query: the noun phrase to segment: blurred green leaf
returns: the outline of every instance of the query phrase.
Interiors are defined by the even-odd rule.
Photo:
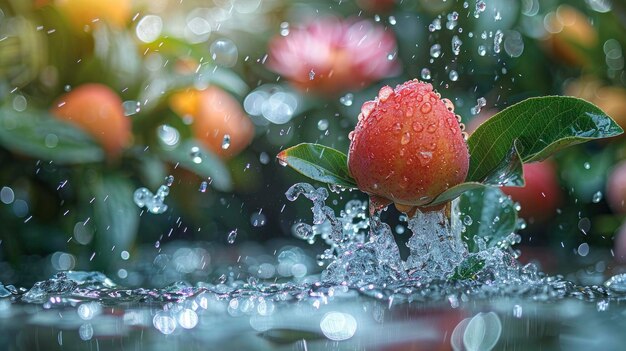
[[[350,175],[347,164],[347,156],[341,152],[332,148],[317,144],[303,143],[284,150],[279,153],[277,157],[280,161],[291,167],[300,173],[312,179],[325,183],[338,185],[351,188],[356,188],[356,182]]]
[[[515,231],[517,224],[517,212],[515,209],[513,201],[498,188],[490,187],[483,187],[470,190],[461,195],[459,204],[461,220],[467,229],[462,236],[467,245],[470,252],[479,252],[478,248],[474,240],[475,235],[482,237],[488,247],[492,247]]]
[[[470,156],[470,167],[467,180],[479,182],[484,182],[493,179],[494,175],[502,169],[502,162],[509,157],[512,149],[516,150],[524,163],[540,161],[566,147],[591,140],[612,137],[623,133],[622,129],[609,117],[593,104],[578,98],[550,96],[546,97],[531,98],[509,107],[496,114],[476,129],[468,140],[468,144]]]
[[[109,253],[114,245],[117,250],[129,250],[136,236],[139,223],[139,209],[133,202],[134,187],[128,179],[112,174],[104,174],[100,180],[94,186],[92,191],[95,198],[94,205],[94,220],[97,230],[96,235],[98,247],[102,253]]]
[[[228,169],[222,161],[210,151],[203,147],[200,143],[193,139],[190,139],[183,142],[172,150],[163,150],[162,157],[166,160],[189,170],[203,177],[211,178],[211,186],[220,191],[230,191],[232,188],[232,181],[230,173]],[[197,148],[197,153],[191,150],[195,148]]]
[[[43,111],[36,112],[30,111],[18,112],[9,107],[1,107],[0,112],[0,144],[11,151],[46,160],[50,160],[60,164],[78,164],[103,161],[104,153],[100,146],[87,134],[73,125],[59,120]]]

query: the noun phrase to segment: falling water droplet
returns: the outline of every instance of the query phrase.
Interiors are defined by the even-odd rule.
[[[431,79],[431,73],[429,69],[427,68],[423,68],[421,71],[421,78],[425,80],[427,80]]]
[[[222,149],[225,150],[229,148],[231,144],[231,138],[229,134],[225,134],[223,137],[222,143],[221,146]]]
[[[592,167],[591,166],[589,162],[585,162],[583,166],[586,170],[588,170]]]
[[[195,146],[192,146],[190,150],[190,156],[193,162],[197,164],[203,163],[202,162],[202,155],[201,155],[199,147]]]
[[[235,241],[237,237],[237,233],[238,229],[234,229],[229,232],[227,238],[227,242],[230,244],[234,244]]]
[[[340,103],[344,105],[345,106],[350,106],[353,104],[353,100],[354,96],[352,93],[348,93],[339,98]]]
[[[603,196],[602,192],[600,191],[598,191],[593,194],[592,201],[594,203],[598,203],[602,200]]]
[[[434,58],[437,58],[441,56],[441,45],[439,44],[434,44],[430,49],[430,56]]]
[[[206,181],[202,181],[199,188],[199,191],[203,193],[206,192],[208,185],[208,184]]]
[[[455,70],[451,70],[449,73],[449,77],[451,81],[457,81],[459,77],[458,72]]]
[[[209,49],[212,58],[214,62],[218,65],[226,67],[233,67],[237,63],[238,55],[238,51],[237,47],[233,41],[226,39],[219,39],[212,43]]]
[[[173,175],[169,175],[165,178],[166,184],[169,188],[173,183],[175,179]]]
[[[326,119],[322,119],[318,121],[317,126],[318,130],[322,131],[326,131],[328,129],[329,125],[329,121]]]
[[[485,56],[486,54],[486,46],[484,45],[479,45],[478,48],[478,54],[481,56]]]

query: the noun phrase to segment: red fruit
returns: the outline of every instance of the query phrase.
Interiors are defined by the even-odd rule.
[[[606,197],[609,205],[613,212],[621,214],[626,214],[626,161],[623,161],[614,167],[609,176],[606,187]]]
[[[524,164],[523,166],[525,182],[525,187],[503,187],[502,191],[521,205],[520,216],[531,221],[543,222],[553,216],[561,201],[561,193],[554,165],[548,160],[543,162]]]
[[[107,86],[99,84],[84,84],[59,98],[50,112],[58,118],[73,124],[84,130],[100,143],[109,157],[117,157],[125,147],[130,143],[132,137],[130,120],[125,116],[120,97]]]
[[[464,181],[469,168],[469,153],[458,120],[453,111],[453,104],[447,99],[441,99],[439,94],[435,93],[431,84],[413,80],[400,85],[393,89],[388,86],[382,87],[376,100],[363,103],[356,128],[350,135],[351,141],[348,158],[349,170],[361,190],[373,196],[379,205],[394,202],[399,209],[407,212],[413,207],[426,205],[445,190]]]

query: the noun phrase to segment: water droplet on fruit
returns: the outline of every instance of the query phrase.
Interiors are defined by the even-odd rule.
[[[375,106],[375,102],[373,101],[368,101],[364,103],[361,108],[361,112],[363,116],[363,118],[368,118]]]
[[[398,122],[397,122],[392,126],[392,130],[394,134],[399,134],[402,129],[402,125]]]
[[[378,95],[379,99],[381,102],[385,102],[390,96],[393,92],[393,90],[391,87],[387,86],[383,86],[380,90]]]
[[[354,131],[351,131],[348,135],[348,139],[351,141],[353,139],[354,135]]]
[[[454,112],[454,105],[449,99],[445,98],[441,100],[449,111]]]
[[[423,114],[427,114],[428,113],[432,110],[432,106],[429,102],[425,102],[421,107],[420,110]]]
[[[468,133],[464,132],[462,132],[462,136],[465,141],[467,141],[469,136],[468,137]]]
[[[435,123],[430,124],[427,128],[427,131],[430,133],[434,133],[437,129],[437,124]]]
[[[412,129],[417,132],[421,132],[424,128],[422,124],[419,122],[415,121],[412,125]]]
[[[432,159],[432,152],[429,152],[423,151],[418,153],[420,155],[419,159],[422,165],[425,165],[429,163]]]
[[[402,135],[401,141],[400,141],[402,145],[406,145],[410,140],[411,136],[410,137],[410,133],[406,132]]]

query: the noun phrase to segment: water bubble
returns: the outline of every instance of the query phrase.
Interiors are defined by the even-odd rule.
[[[472,220],[471,216],[467,215],[463,218],[463,223],[468,226],[472,225],[473,223],[473,218]]]
[[[352,106],[354,97],[355,96],[351,93],[347,93],[339,99],[340,103],[344,105],[345,106]]]
[[[282,36],[286,36],[290,33],[289,24],[288,22],[281,22],[280,25],[280,35]]]
[[[594,203],[598,203],[602,200],[603,196],[602,192],[600,191],[598,191],[593,194],[592,201]]]
[[[329,121],[326,119],[322,119],[318,121],[317,126],[318,130],[322,131],[326,131],[328,129],[329,125]]]
[[[486,46],[484,45],[479,45],[477,49],[478,50],[478,54],[481,56],[485,56],[486,54]]]
[[[126,116],[130,116],[135,114],[141,111],[141,106],[140,102],[132,100],[128,100],[123,102],[124,115]]]
[[[427,80],[431,79],[431,73],[429,69],[427,68],[423,68],[421,71],[421,78],[425,80]]]
[[[481,97],[477,99],[477,105],[471,108],[471,111],[472,115],[476,115],[480,113],[483,107],[486,106],[486,99],[483,97]]]
[[[482,0],[477,0],[476,3],[475,7],[474,16],[475,18],[479,18],[480,14],[481,13],[485,11],[487,6],[486,7],[486,3]]]
[[[592,167],[591,166],[589,162],[585,162],[583,165],[583,167],[587,170],[588,170]]]
[[[463,44],[459,37],[455,35],[456,36],[453,36],[451,43],[453,53],[457,56],[460,54],[460,49],[462,44]]]
[[[501,51],[501,46],[503,39],[503,33],[501,30],[497,30],[495,35],[494,36],[494,52],[496,53],[500,53]]]
[[[160,16],[152,15],[147,15],[140,20],[137,25],[135,31],[137,36],[139,40],[145,43],[150,43],[156,40],[161,34],[163,27],[163,22]]]
[[[190,148],[190,156],[193,162],[197,164],[198,164],[202,163],[202,155],[199,148],[200,147],[194,146]]]
[[[437,58],[441,56],[441,49],[442,49],[440,44],[435,44],[431,46],[430,51],[430,56],[434,58]]]
[[[458,72],[455,70],[451,70],[449,73],[449,77],[451,81],[457,81],[459,77],[459,76]]]
[[[507,37],[504,41],[504,48],[507,53],[510,56],[515,58],[521,56],[524,50],[525,46],[522,36],[519,32],[515,31],[511,31],[507,33]]]
[[[171,147],[175,146],[179,143],[180,139],[180,134],[178,130],[169,125],[164,124],[160,126],[157,130],[157,135],[161,143],[167,146]]]
[[[179,312],[177,316],[178,324],[182,327],[186,329],[192,329],[197,325],[198,321],[198,316],[196,312],[191,309],[184,309]]]
[[[577,250],[578,254],[583,257],[588,255],[590,249],[588,244],[587,243],[583,243],[581,244],[580,244]]]
[[[434,32],[441,29],[442,28],[441,23],[441,19],[437,18],[433,20],[433,21],[429,26],[428,28],[430,32]]]
[[[238,229],[237,228],[230,231],[227,236],[227,242],[230,244],[234,244],[235,241],[237,237],[238,231]]]
[[[219,39],[212,43],[209,49],[212,58],[214,62],[218,65],[225,67],[233,67],[237,63],[238,57],[238,51],[237,47],[231,40],[225,39]]]
[[[199,188],[199,191],[203,193],[206,192],[208,185],[207,181],[202,181]]]
[[[393,16],[389,16],[389,24],[393,26],[394,25],[397,23],[396,18]]]
[[[173,333],[176,328],[177,324],[175,319],[171,317],[168,313],[160,311],[153,318],[153,323],[154,327],[162,333],[166,335]]]
[[[231,138],[229,134],[225,134],[223,137],[222,143],[221,146],[222,149],[225,150],[229,148],[231,144]]]
[[[27,101],[25,97],[21,95],[17,95],[13,98],[13,102],[12,105],[14,110],[19,112],[23,112],[27,107]]]
[[[265,152],[261,152],[259,156],[259,162],[264,165],[267,165],[269,163],[270,159],[269,155]]]
[[[329,339],[335,341],[340,341],[349,339],[355,334],[357,327],[357,320],[351,315],[346,313],[336,312],[329,312],[324,315],[320,323],[320,328],[325,336]]]

